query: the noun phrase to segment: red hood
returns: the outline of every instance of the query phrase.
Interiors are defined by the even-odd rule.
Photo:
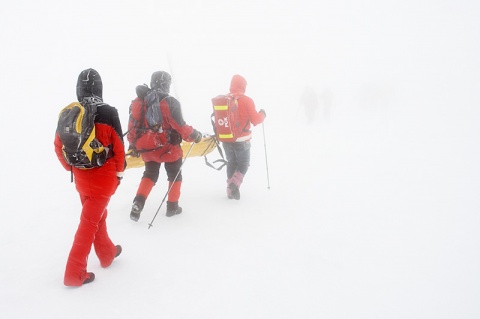
[[[238,75],[234,75],[232,78],[230,88],[230,93],[233,94],[245,94],[247,82],[246,81],[242,76]]]

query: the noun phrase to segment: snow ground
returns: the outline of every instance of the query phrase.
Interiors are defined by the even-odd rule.
[[[110,205],[108,223],[112,239],[123,246],[124,252],[109,269],[102,269],[93,254],[89,261],[89,270],[97,274],[96,282],[80,288],[67,288],[62,285],[64,265],[78,221],[79,203],[68,174],[55,167],[26,176],[28,181],[10,189],[11,194],[25,193],[25,201],[7,202],[8,223],[2,223],[1,301],[7,317],[38,318],[78,318],[91,315],[112,318],[144,317],[187,318],[407,318],[474,318],[479,311],[477,301],[479,289],[478,225],[478,153],[467,157],[474,145],[464,140],[465,132],[422,132],[422,128],[413,128],[405,135],[405,123],[381,125],[376,121],[363,119],[356,124],[331,121],[285,138],[283,143],[267,142],[271,189],[267,189],[262,132],[256,127],[252,166],[245,181],[240,202],[227,200],[224,194],[224,171],[218,172],[207,167],[201,158],[189,158],[184,167],[184,184],[181,201],[185,213],[168,219],[161,208],[152,228],[148,226],[166,190],[166,183],[157,183],[138,224],[129,220],[129,208],[143,170],[130,169]],[[298,136],[312,136],[313,130],[317,135],[313,155],[311,142]]]

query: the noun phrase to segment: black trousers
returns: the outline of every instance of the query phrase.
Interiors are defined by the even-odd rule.
[[[182,173],[180,170],[182,163],[183,159],[180,157],[177,161],[164,163],[168,181],[172,182],[174,181],[182,181]],[[158,181],[160,168],[162,163],[152,162],[145,162],[145,170],[143,174],[143,178],[149,178],[155,183]],[[178,173],[178,177],[175,179]]]
[[[226,158],[228,162],[227,165],[227,178],[231,178],[236,171],[238,171],[244,175],[245,175],[249,167],[250,163],[250,150],[251,146],[250,141],[243,142],[223,143],[223,147],[225,151]]]

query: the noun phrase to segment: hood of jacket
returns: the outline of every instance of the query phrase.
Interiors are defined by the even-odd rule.
[[[76,90],[77,96],[78,101],[82,101],[86,97],[97,97],[102,98],[103,84],[100,76],[98,72],[91,68],[82,71],[79,75],[77,82]]]
[[[164,71],[157,71],[152,74],[150,86],[152,90],[157,90],[162,93],[167,94],[169,94],[171,82],[172,80],[170,74]]]
[[[233,94],[245,94],[247,82],[246,81],[241,75],[234,75],[232,78],[230,86],[230,93]]]

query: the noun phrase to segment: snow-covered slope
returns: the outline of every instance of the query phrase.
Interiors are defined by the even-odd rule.
[[[463,129],[441,133],[438,127],[430,126],[428,132],[405,121],[390,123],[387,115],[374,118],[358,117],[353,121],[324,121],[313,127],[297,127],[281,139],[276,131],[267,129],[276,120],[271,118],[265,123],[270,185],[267,189],[262,127],[255,128],[252,166],[245,180],[240,201],[227,200],[224,192],[225,174],[208,168],[201,158],[188,158],[184,170],[184,183],[181,202],[185,212],[172,218],[165,217],[165,207],[161,209],[152,228],[148,228],[166,190],[165,178],[161,178],[149,199],[139,222],[134,224],[129,218],[130,206],[142,173],[141,169],[128,170],[125,178],[109,206],[108,225],[112,239],[125,250],[109,269],[102,269],[93,253],[88,268],[98,275],[94,283],[75,289],[62,287],[64,265],[78,221],[80,205],[68,174],[53,165],[48,171],[26,170],[29,182],[11,190],[5,208],[2,229],[1,298],[4,310],[9,317],[51,318],[98,316],[107,318],[154,317],[179,318],[319,318],[425,317],[448,318],[455,316],[471,319],[477,311],[474,300],[478,289],[478,256],[474,252],[479,243],[477,234],[478,184],[479,170],[475,165],[478,155],[466,156],[474,146],[465,141]],[[16,171],[7,176],[15,179]]]

